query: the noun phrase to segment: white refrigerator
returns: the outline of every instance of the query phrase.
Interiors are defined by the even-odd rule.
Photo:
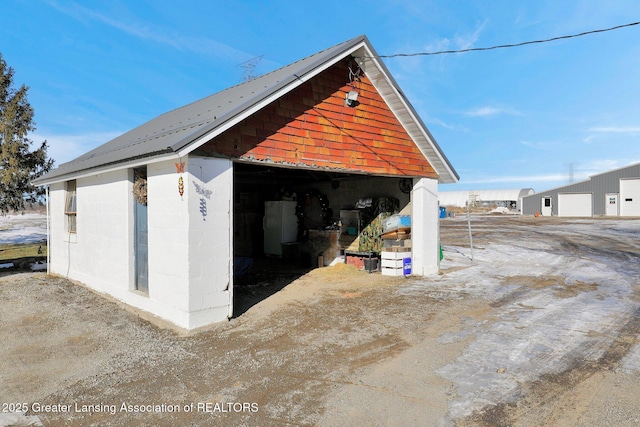
[[[264,241],[264,254],[269,255],[282,256],[282,243],[289,243],[297,241],[298,227],[296,212],[297,201],[265,201],[265,215],[263,219]]]

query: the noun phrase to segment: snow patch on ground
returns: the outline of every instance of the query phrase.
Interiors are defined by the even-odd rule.
[[[497,207],[492,210],[488,212],[490,213],[494,213],[507,214],[518,215],[521,213],[517,211],[513,211],[506,207]]]
[[[0,216],[0,244],[29,244],[46,242],[47,234],[47,222],[46,215],[34,214],[26,214],[22,215],[14,215]]]
[[[442,335],[439,342],[446,343],[473,339],[458,358],[439,370],[438,374],[455,384],[458,396],[450,404],[450,415],[454,418],[467,416],[488,404],[515,400],[521,392],[520,385],[523,381],[532,381],[544,374],[563,372],[578,360],[598,360],[614,341],[616,328],[638,310],[639,304],[631,298],[640,274],[640,266],[630,264],[622,259],[577,256],[541,241],[525,241],[511,245],[491,244],[475,249],[472,262],[470,248],[445,246],[441,268],[446,274],[426,280],[417,280],[402,293],[426,293],[442,299],[453,298],[456,294],[488,299],[499,308],[499,320],[494,322],[464,319],[462,331]],[[640,230],[640,222],[617,221],[579,222],[567,226],[558,226],[557,233],[581,233],[611,238],[622,235],[637,234]],[[628,371],[640,371],[640,346],[636,346],[623,360],[622,369]],[[544,285],[522,283],[529,278],[545,278]]]

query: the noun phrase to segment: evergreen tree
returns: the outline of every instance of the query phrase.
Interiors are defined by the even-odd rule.
[[[33,121],[34,111],[27,99],[28,86],[22,85],[16,90],[13,86],[14,71],[12,67],[8,67],[0,52],[0,213],[5,214],[11,211],[24,211],[25,203],[35,203],[44,193],[44,189],[33,186],[30,181],[47,172],[52,168],[54,161],[47,158],[47,141],[42,142],[39,148],[31,151],[32,141],[27,138],[28,133],[35,130],[35,125]]]

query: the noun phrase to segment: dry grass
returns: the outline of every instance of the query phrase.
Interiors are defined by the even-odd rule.
[[[24,258],[38,258],[47,256],[47,244],[37,244],[8,244],[0,245],[0,262],[4,263]],[[41,253],[37,253],[40,247]]]

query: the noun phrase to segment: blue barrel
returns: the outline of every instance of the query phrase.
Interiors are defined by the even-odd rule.
[[[411,264],[411,258],[409,257],[407,258],[403,258],[403,274],[404,276],[408,276],[411,275],[411,269],[412,271]]]
[[[447,211],[446,213],[446,207],[439,207],[439,217],[442,218],[446,218]]]

